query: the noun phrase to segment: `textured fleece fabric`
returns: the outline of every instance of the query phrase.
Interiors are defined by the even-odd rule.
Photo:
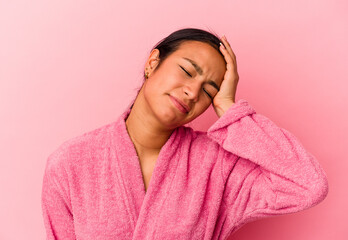
[[[116,121],[63,142],[48,158],[43,179],[42,196],[43,217],[48,239],[110,240],[179,239],[192,240],[225,239],[246,223],[262,218],[297,212],[312,207],[322,201],[328,193],[328,183],[326,174],[315,157],[304,148],[297,138],[288,131],[279,127],[268,118],[256,112],[246,100],[240,99],[227,110],[206,132],[194,130],[186,126],[181,126],[175,129],[160,151],[147,191],[145,189],[138,156],[126,128],[125,120],[130,112],[130,108],[123,112]]]

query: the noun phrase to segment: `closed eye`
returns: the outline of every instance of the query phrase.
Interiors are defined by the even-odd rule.
[[[191,77],[193,76],[189,74],[184,68],[180,66],[182,69],[182,70],[186,72],[186,74],[190,76]]]
[[[188,76],[193,77],[190,75],[191,74],[187,72],[184,68],[179,65],[180,67]],[[211,95],[203,88],[203,90],[208,96],[208,97],[212,99]]]
[[[203,91],[212,99],[211,95],[203,88]]]

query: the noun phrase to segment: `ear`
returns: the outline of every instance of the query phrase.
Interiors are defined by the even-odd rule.
[[[154,71],[157,66],[159,62],[159,57],[160,51],[157,49],[153,49],[150,54],[148,59],[145,65],[145,72],[149,72],[149,74]]]

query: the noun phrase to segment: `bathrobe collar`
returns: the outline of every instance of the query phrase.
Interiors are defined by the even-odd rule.
[[[140,164],[135,148],[127,131],[125,120],[130,113],[130,108],[124,111],[115,123],[115,127],[113,131],[112,142],[113,147],[116,151],[116,168],[117,176],[122,184],[123,191],[122,195],[125,196],[126,206],[128,210],[135,229],[135,235],[138,228],[146,227],[143,221],[146,221],[147,216],[157,212],[160,205],[162,205],[167,195],[171,188],[171,183],[174,177],[180,158],[181,153],[178,150],[180,143],[184,139],[186,127],[181,126],[175,129],[161,149],[157,159],[149,185],[146,193],[142,176]]]

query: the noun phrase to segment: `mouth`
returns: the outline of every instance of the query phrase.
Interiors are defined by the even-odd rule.
[[[170,95],[169,96],[170,98],[176,107],[182,112],[187,114],[190,110],[189,106],[184,103],[178,99]]]

